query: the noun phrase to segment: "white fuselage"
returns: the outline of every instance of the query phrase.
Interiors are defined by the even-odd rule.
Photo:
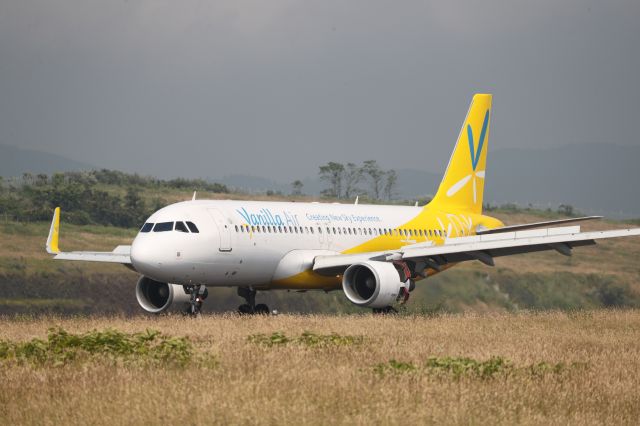
[[[418,207],[284,202],[227,201],[196,200],[173,204],[155,212],[146,222],[155,226],[163,222],[165,231],[152,230],[138,233],[132,245],[131,256],[133,267],[140,273],[158,281],[180,284],[202,284],[210,286],[253,286],[263,288],[299,288],[300,283],[288,283],[287,279],[308,270],[314,257],[319,254],[333,254],[353,251],[379,236],[388,235],[386,245],[390,248],[437,239],[448,229],[448,234],[468,235],[471,229],[471,218],[451,218],[444,215],[438,230],[421,230],[409,233],[393,230],[414,219],[423,209]],[[310,282],[308,288],[339,288],[340,281],[335,279],[330,282],[324,281],[315,285]],[[177,222],[195,224],[198,232],[179,232]]]

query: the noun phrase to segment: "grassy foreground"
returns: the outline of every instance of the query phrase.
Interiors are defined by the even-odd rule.
[[[166,423],[197,424],[492,424],[635,424],[640,414],[640,310],[601,310],[580,312],[464,314],[459,315],[378,317],[370,316],[310,316],[240,317],[236,315],[211,315],[194,320],[176,316],[154,317],[2,318],[0,330],[0,424],[133,424]]]

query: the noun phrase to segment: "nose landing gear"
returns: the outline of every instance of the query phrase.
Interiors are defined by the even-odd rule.
[[[185,286],[185,290],[190,294],[190,304],[188,309],[186,313],[192,316],[197,316],[200,314],[203,302],[207,298],[208,294],[208,289],[203,285],[188,285],[190,286]]]
[[[238,313],[243,314],[250,314],[269,315],[270,313],[269,307],[265,304],[255,304],[255,298],[257,291],[250,287],[238,287],[237,291],[239,296],[245,299],[246,303],[239,306]]]

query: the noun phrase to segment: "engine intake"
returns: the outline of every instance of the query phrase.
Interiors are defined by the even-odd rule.
[[[401,290],[406,285],[400,280],[400,275],[392,263],[387,262],[373,261],[367,261],[353,264],[345,270],[342,283],[344,293],[351,302],[359,306],[375,308],[383,308],[391,305],[398,300]]]
[[[161,313],[170,310],[186,310],[189,306],[190,300],[190,296],[181,285],[159,282],[147,277],[143,276],[138,281],[136,287],[136,297],[139,304],[144,310],[150,313]]]

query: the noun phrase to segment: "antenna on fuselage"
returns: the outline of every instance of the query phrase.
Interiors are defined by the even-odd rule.
[[[418,207],[419,203],[420,202],[416,201],[414,207]]]
[[[192,199],[192,201],[195,201],[196,199],[197,191],[194,191]]]
[[[356,198],[354,204],[354,205],[358,205],[359,201],[359,196],[356,196]]]

